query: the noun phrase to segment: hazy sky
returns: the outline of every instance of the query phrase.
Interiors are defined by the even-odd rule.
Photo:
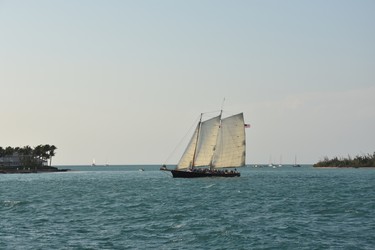
[[[270,158],[278,164],[281,155],[283,163],[293,162],[296,154],[300,163],[315,163],[325,156],[344,156],[375,152],[375,1],[356,0],[234,1],[230,0],[148,1],[4,1],[0,1],[0,146],[14,146],[55,144],[58,148],[53,164],[90,164],[94,157],[97,163],[124,164],[146,164],[177,163],[184,147],[171,154],[202,112],[219,110],[225,96],[224,114],[228,115],[243,112],[246,120],[252,127],[247,130],[247,163],[268,163]]]

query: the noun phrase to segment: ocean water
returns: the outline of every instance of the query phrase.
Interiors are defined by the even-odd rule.
[[[0,175],[0,249],[203,249],[375,249],[375,169],[315,169],[310,166],[304,166],[300,168],[287,167],[276,168],[241,168],[241,178],[173,179],[169,173],[159,171],[157,166],[72,167],[75,171],[63,173],[25,174]],[[143,172],[137,170],[144,167]]]

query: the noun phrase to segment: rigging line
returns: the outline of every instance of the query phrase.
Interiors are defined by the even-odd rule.
[[[215,168],[214,167],[213,163],[216,157],[217,157],[216,153],[218,144],[218,140],[220,135],[221,132],[222,134],[222,116],[223,110],[220,111],[220,112],[219,129],[217,134],[216,139],[214,150],[211,160],[209,167],[211,170]]]
[[[221,111],[222,110],[215,110],[213,111],[209,111],[201,113],[204,115],[206,114],[217,113]]]
[[[224,106],[225,100],[225,96],[222,102],[221,109],[222,112]]]
[[[195,160],[198,146],[198,142],[200,134],[200,132],[202,124],[202,118],[203,114],[201,114],[198,127],[196,141],[193,157],[192,162],[192,168],[194,168],[195,164]]]
[[[163,164],[166,164],[175,153],[177,149],[178,148],[180,147],[182,143],[190,133],[192,130],[192,129],[196,127],[197,121],[199,120],[200,114],[194,121],[192,125],[186,133],[181,139],[180,141],[169,156],[167,158],[164,162]]]
[[[216,110],[210,111],[202,112],[202,115],[214,113],[219,113],[217,112],[222,113],[223,111],[224,104],[225,100],[225,97],[222,102],[221,109],[220,110]]]

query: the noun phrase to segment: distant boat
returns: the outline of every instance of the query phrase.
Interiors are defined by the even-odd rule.
[[[301,165],[297,164],[297,158],[295,155],[295,161],[293,167],[301,167]]]
[[[271,167],[275,168],[275,166],[272,161],[272,155],[270,155],[269,162],[268,166]]]
[[[186,178],[209,177],[239,177],[240,173],[236,169],[232,170],[222,170],[225,168],[230,168],[245,167],[246,140],[245,133],[245,127],[250,127],[244,123],[243,113],[238,114],[222,119],[222,110],[219,115],[208,120],[202,121],[202,113],[196,128],[186,149],[175,169],[169,169],[164,165],[159,169],[165,171],[171,171],[173,178]]]
[[[139,171],[144,171],[144,169],[142,168],[140,168]]]
[[[95,159],[93,159],[91,166],[92,164],[92,166],[96,166]]]
[[[281,167],[282,167],[282,156],[280,156],[280,162],[278,166]]]

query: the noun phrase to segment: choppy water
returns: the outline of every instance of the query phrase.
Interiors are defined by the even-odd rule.
[[[323,169],[282,167],[277,169],[265,168],[241,168],[242,177],[235,178],[173,179],[167,173],[158,171],[158,166],[126,167],[74,167],[77,171],[64,173],[5,175],[0,175],[0,249],[202,249],[375,249],[375,169]],[[145,168],[144,172],[137,171],[141,167]]]

